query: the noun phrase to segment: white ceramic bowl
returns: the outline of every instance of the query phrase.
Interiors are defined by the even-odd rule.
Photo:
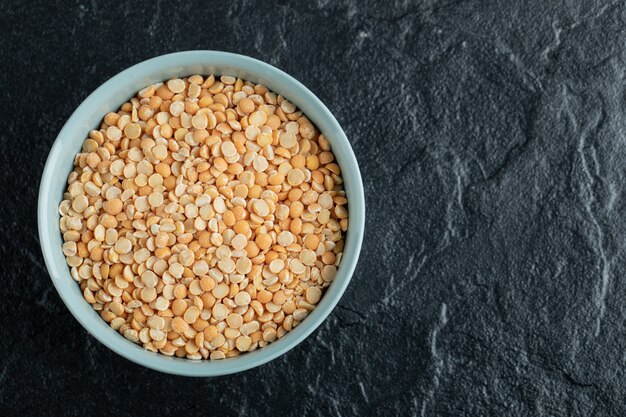
[[[53,283],[66,306],[84,328],[106,346],[131,361],[162,372],[192,376],[215,376],[238,372],[263,364],[285,353],[310,335],[331,312],[347,287],[357,263],[364,232],[365,207],[363,186],[356,158],[340,125],[323,103],[308,89],[289,75],[270,65],[246,56],[216,51],[187,51],[157,57],[138,64],[114,76],[95,91],[76,109],[59,134],[49,154],[41,181],[38,205],[39,236],[46,265]],[[265,85],[271,90],[282,95],[298,106],[327,137],[340,166],[349,203],[350,222],[343,257],[335,279],[311,314],[296,328],[281,339],[261,349],[232,358],[216,361],[195,361],[167,356],[150,352],[131,342],[109,327],[83,298],[78,285],[71,277],[62,252],[62,237],[58,227],[60,218],[58,209],[74,159],[89,131],[97,127],[107,112],[116,110],[139,90],[148,85],[175,77],[189,76],[193,74],[228,74]]]

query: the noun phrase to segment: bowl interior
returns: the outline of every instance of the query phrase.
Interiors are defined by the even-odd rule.
[[[164,372],[194,376],[213,376],[237,372],[259,365],[275,358],[293,347],[311,333],[333,309],[346,287],[355,268],[363,235],[365,212],[362,183],[356,159],[344,133],[336,120],[324,105],[304,86],[288,75],[269,65],[245,56],[215,51],[190,51],[161,56],[138,64],[113,77],[88,97],[72,115],[58,136],[48,158],[40,186],[38,215],[40,239],[48,271],[59,294],[76,319],[95,337],[117,353],[139,364]],[[183,77],[194,74],[228,74],[265,85],[271,90],[282,95],[298,106],[327,137],[340,166],[349,203],[350,223],[342,260],[335,279],[317,306],[300,325],[281,339],[261,349],[233,358],[217,361],[195,361],[170,357],[150,352],[130,342],[108,326],[83,298],[79,287],[71,277],[61,250],[62,239],[58,226],[60,216],[58,210],[66,185],[67,176],[72,169],[74,159],[89,131],[97,127],[107,112],[116,110],[139,90],[147,85],[175,77]]]

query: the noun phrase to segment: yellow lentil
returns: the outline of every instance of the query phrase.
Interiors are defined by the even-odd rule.
[[[328,141],[292,103],[261,86],[226,75],[220,77],[196,75],[146,87],[116,112],[106,113],[100,129],[91,131],[75,161],[74,171],[69,175],[66,198],[59,207],[64,242],[62,250],[86,301],[95,306],[102,318],[127,339],[155,352],[193,359],[222,359],[262,347],[281,337],[308,316],[336,275],[348,225],[348,205],[339,168]]]

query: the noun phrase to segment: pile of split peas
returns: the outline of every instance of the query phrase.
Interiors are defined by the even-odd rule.
[[[64,253],[73,278],[78,282],[85,298],[107,323],[129,340],[157,353],[193,359],[220,359],[261,348],[285,335],[305,319],[333,280],[341,259],[348,222],[347,201],[340,170],[327,139],[292,103],[261,85],[228,76],[192,76],[147,86],[117,111],[106,114],[98,130],[92,130],[77,155],[59,211]]]

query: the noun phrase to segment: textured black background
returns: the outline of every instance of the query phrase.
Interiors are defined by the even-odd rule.
[[[0,1],[0,193],[1,199],[0,354],[0,415],[250,415],[284,415],[557,416],[624,415],[626,354],[625,211],[626,104],[625,87],[626,5],[624,1],[423,1],[419,2],[317,1],[292,4],[284,1],[172,2]],[[159,54],[187,49],[213,49],[237,52],[265,60],[298,78],[326,103],[344,128],[358,158],[365,183],[368,217],[363,252],[352,283],[333,314],[311,337],[283,357],[250,372],[213,379],[192,379],[161,374],[130,363],[102,346],[73,319],[54,290],[44,266],[37,235],[36,206],[39,179],[50,147],[65,121],[84,98],[107,79],[131,65]]]

